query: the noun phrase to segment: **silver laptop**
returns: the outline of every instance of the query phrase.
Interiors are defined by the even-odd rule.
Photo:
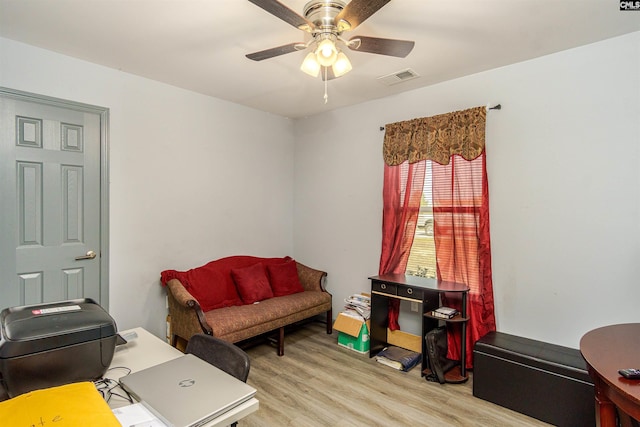
[[[169,427],[199,427],[250,399],[255,395],[256,390],[250,386],[191,354],[186,354],[170,361],[136,372],[120,378],[120,383],[123,388],[144,405]]]

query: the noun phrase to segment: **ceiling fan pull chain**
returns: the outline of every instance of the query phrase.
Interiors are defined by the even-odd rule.
[[[329,67],[323,67],[324,69],[324,103],[327,104],[328,102],[327,86],[328,86],[327,72],[327,68]]]

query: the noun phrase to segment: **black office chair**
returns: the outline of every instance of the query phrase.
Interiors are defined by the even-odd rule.
[[[231,343],[206,334],[195,334],[189,340],[185,350],[185,354],[192,354],[238,379],[246,383],[250,369],[250,360],[247,354],[243,350]],[[237,426],[237,422],[230,425]]]

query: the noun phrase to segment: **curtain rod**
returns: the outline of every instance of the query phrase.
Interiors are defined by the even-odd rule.
[[[501,104],[498,104],[492,107],[489,106],[489,103],[486,107],[486,109],[487,111],[492,110],[501,110]],[[381,131],[384,131],[386,127],[382,126],[378,129]]]

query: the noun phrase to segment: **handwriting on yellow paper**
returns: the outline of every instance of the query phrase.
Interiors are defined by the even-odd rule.
[[[27,426],[29,427],[43,427],[49,424],[48,423],[43,417],[40,417],[38,422],[32,422],[32,423]],[[50,422],[53,423],[60,422],[64,419],[59,415],[57,415],[52,418]]]

